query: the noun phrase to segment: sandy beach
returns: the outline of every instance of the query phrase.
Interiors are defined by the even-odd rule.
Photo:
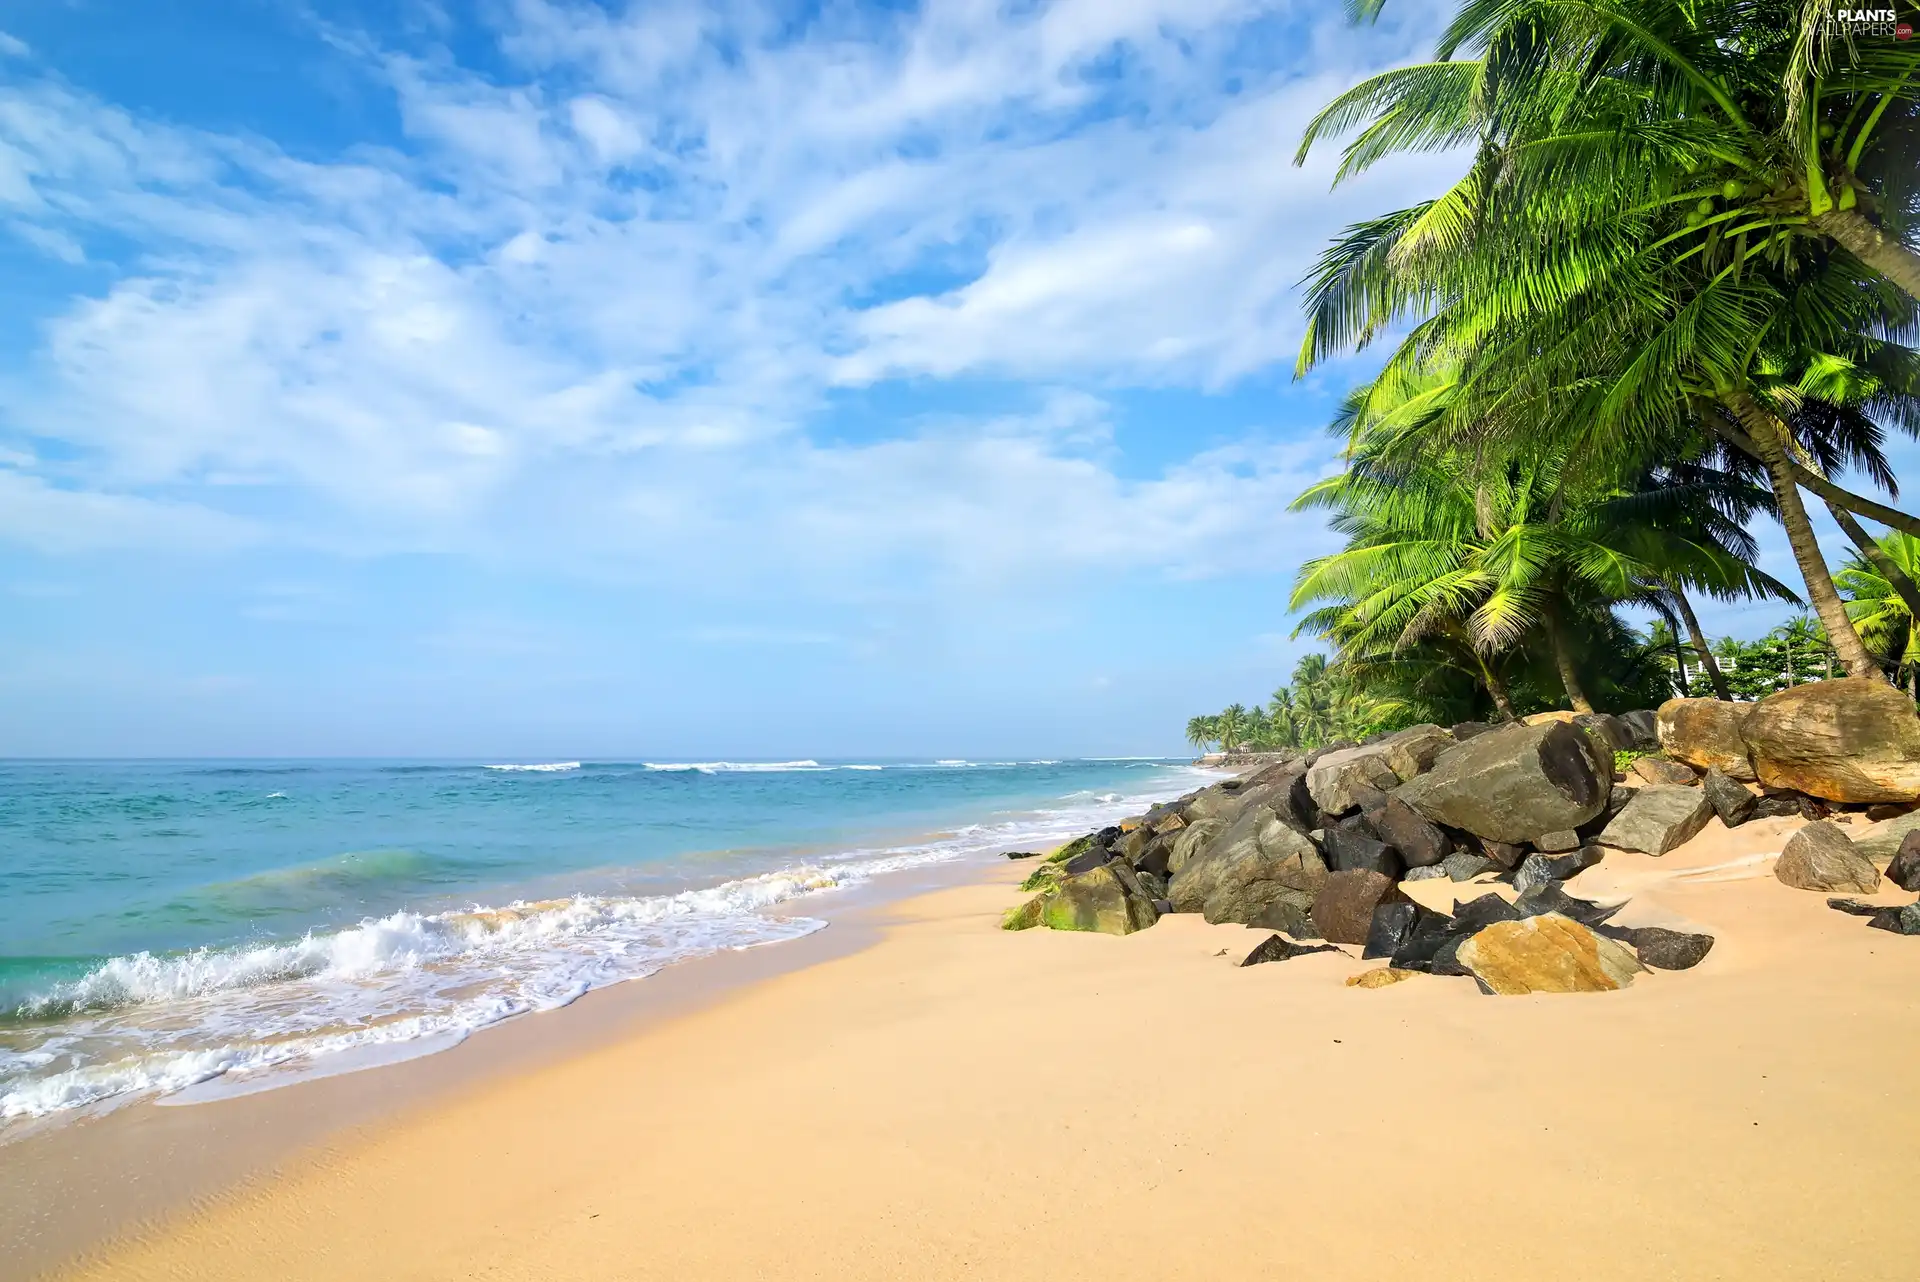
[[[994,929],[1015,894],[1016,865],[896,905],[871,946],[729,991],[710,1005],[656,1019],[631,1036],[435,1099],[87,1258],[60,1276],[99,1279],[1212,1278],[1329,1273],[1351,1278],[1906,1278],[1920,1232],[1903,1210],[1920,1168],[1920,1114],[1905,1077],[1920,1054],[1920,949],[1775,881],[1768,858],[1792,823],[1764,820],[1729,833],[1717,823],[1666,859],[1616,854],[1573,888],[1634,894],[1623,920],[1701,924],[1720,939],[1708,961],[1686,974],[1646,973],[1625,993],[1493,999],[1466,981],[1423,977],[1376,991],[1344,983],[1372,963],[1330,954],[1239,970],[1233,964],[1263,933],[1176,915],[1133,937]],[[1421,892],[1450,899],[1452,883],[1420,883]]]

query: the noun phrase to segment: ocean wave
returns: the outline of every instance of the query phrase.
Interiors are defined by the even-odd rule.
[[[532,764],[506,764],[488,765],[484,767],[489,770],[505,772],[524,772],[547,773],[568,772],[582,769],[582,763],[578,761]]]
[[[705,773],[815,771],[833,769],[810,759],[785,762],[738,762],[664,763],[648,762],[642,763],[648,770],[666,772],[692,772]]]

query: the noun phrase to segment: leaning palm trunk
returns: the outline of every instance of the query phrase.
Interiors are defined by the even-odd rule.
[[[1557,611],[1549,609],[1546,613],[1545,623],[1559,676],[1573,711],[1582,714],[1593,713],[1594,709],[1580,681]]]
[[[1693,646],[1700,658],[1718,699],[1722,701],[1732,701],[1732,695],[1725,677],[1710,649],[1707,638],[1689,601],[1679,589],[1674,589],[1673,596]]]
[[[1853,517],[1846,509],[1829,501],[1827,505],[1829,511],[1843,531],[1893,589],[1906,605],[1911,617],[1920,619],[1920,588]]]
[[[1806,585],[1809,600],[1827,632],[1829,640],[1850,676],[1882,676],[1880,667],[1867,652],[1844,607],[1819,548],[1788,458],[1779,426],[1746,392],[1735,392],[1729,398],[1729,406],[1753,442],[1767,470],[1781,521]]]
[[[1812,223],[1847,249],[1865,264],[1881,274],[1914,299],[1920,299],[1920,256],[1896,239],[1875,226],[1856,209],[1836,209],[1813,215]]]

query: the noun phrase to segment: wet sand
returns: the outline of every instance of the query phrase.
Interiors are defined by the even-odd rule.
[[[1021,867],[895,904],[871,945],[727,989],[707,1001],[397,1107],[77,1264],[68,1276],[117,1279],[1192,1278],[1317,1275],[1370,1278],[1906,1278],[1920,1235],[1906,1207],[1920,1170],[1920,1109],[1908,1080],[1920,1054],[1920,941],[1877,932],[1772,878],[1769,857],[1794,823],[1768,820],[1728,833],[1717,824],[1662,861],[1617,853],[1571,886],[1578,894],[1632,893],[1622,922],[1706,927],[1719,943],[1695,971],[1645,974],[1625,993],[1485,998],[1467,981],[1420,977],[1379,991],[1343,983],[1371,963],[1329,954],[1240,970],[1232,964],[1264,934],[1177,915],[1131,938],[995,929]],[[405,1065],[251,1098],[268,1102],[414,1069]],[[1428,881],[1422,895],[1475,891]]]

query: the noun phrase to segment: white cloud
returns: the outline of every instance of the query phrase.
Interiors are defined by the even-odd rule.
[[[0,56],[4,56],[16,58],[26,58],[31,56],[31,48],[26,42],[0,29]]]
[[[1319,449],[1253,439],[1123,481],[1104,441],[1105,407],[1085,391],[985,424],[920,416],[862,444],[816,439],[808,430],[837,386],[974,375],[1101,391],[1136,385],[1219,386],[1290,355],[1300,331],[1293,285],[1327,235],[1360,212],[1442,181],[1443,158],[1329,197],[1326,165],[1288,167],[1301,124],[1344,80],[1412,50],[1405,33],[1350,37],[1328,6],[1229,0],[1068,0],[1016,14],[981,0],[935,0],[916,14],[874,17],[831,6],[797,38],[745,4],[639,6],[619,20],[597,7],[517,0],[497,36],[518,72],[490,81],[437,50],[364,53],[391,86],[406,137],[322,162],[142,118],[46,78],[0,87],[0,218],[41,251],[70,262],[117,253],[118,281],[56,311],[34,374],[0,391],[7,422],[73,448],[56,486],[23,474],[7,480],[93,540],[234,537],[214,510],[238,482],[295,493],[277,537],[360,547],[579,552],[671,573],[820,574],[848,587],[909,570],[910,581],[1003,582],[1108,567],[1195,576],[1268,565],[1307,523],[1281,509],[1319,466]],[[1253,65],[1282,23],[1300,67]]]

